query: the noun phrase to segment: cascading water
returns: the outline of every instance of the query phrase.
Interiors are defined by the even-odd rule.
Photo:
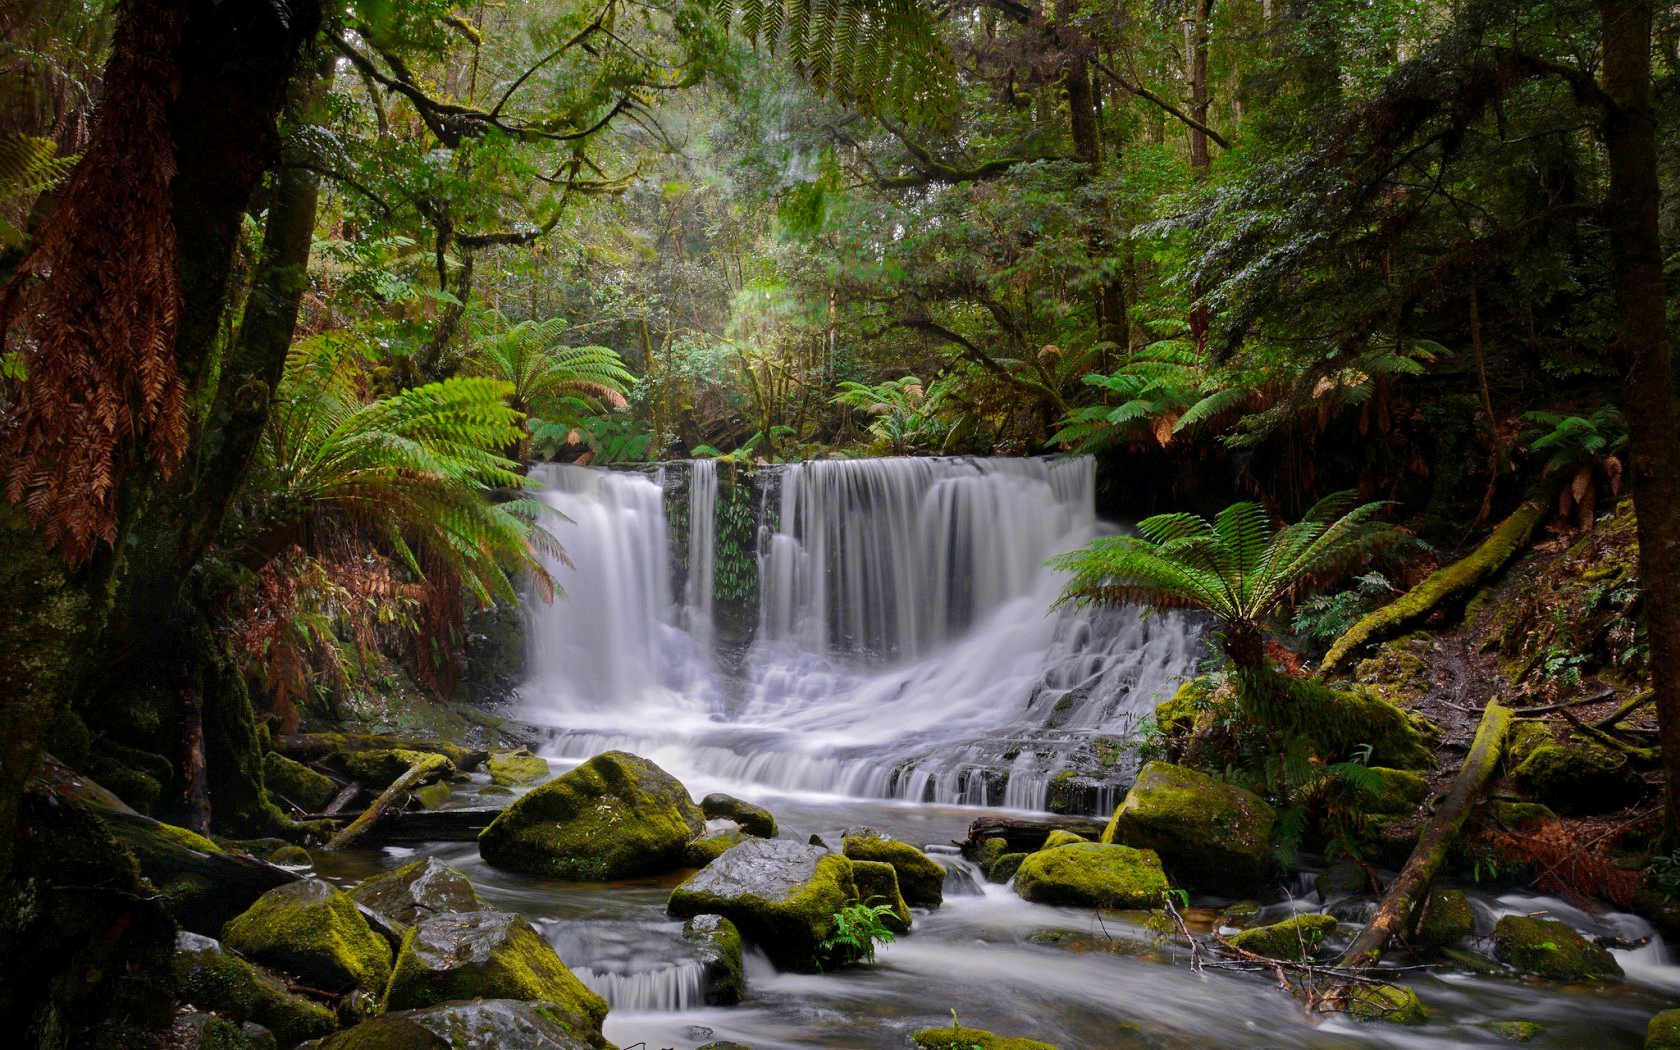
[[[907,800],[1101,812],[1112,807],[1126,770],[1121,744],[1139,715],[1170,694],[1198,657],[1197,631],[1179,616],[1143,616],[1134,610],[1052,609],[1062,581],[1042,563],[1102,533],[1093,511],[1094,467],[1080,459],[896,459],[819,462],[760,470],[754,482],[731,476],[725,497],[714,462],[691,463],[685,486],[666,487],[642,474],[565,466],[536,467],[545,501],[572,521],[554,525],[577,569],[555,568],[568,597],[531,609],[531,676],[523,690],[531,719],[557,727],[548,748],[553,757],[579,759],[613,746],[647,754],[698,790],[732,785]],[[749,638],[724,639],[728,611],[745,605]],[[741,646],[738,674],[721,670],[714,649]],[[734,509],[751,505],[758,519],[742,534]],[[743,585],[742,556],[756,571],[756,586]],[[682,499],[686,514],[670,514],[661,499]],[[674,584],[673,560],[685,578]]]

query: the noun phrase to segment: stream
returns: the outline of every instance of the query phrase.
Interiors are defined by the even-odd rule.
[[[926,848],[949,869],[942,908],[917,912],[913,932],[881,950],[876,964],[827,975],[782,974],[749,949],[747,999],[731,1008],[704,1007],[698,966],[663,907],[683,876],[605,884],[555,882],[493,869],[463,842],[322,854],[319,873],[346,884],[428,853],[464,872],[493,906],[524,914],[548,936],[572,970],[610,1002],[604,1034],[621,1047],[686,1049],[731,1039],[758,1050],[903,1048],[915,1029],[961,1023],[1072,1049],[1377,1046],[1406,1048],[1507,1045],[1487,1023],[1521,1019],[1546,1025],[1535,1047],[1640,1047],[1649,1016],[1680,1001],[1680,973],[1660,939],[1616,954],[1626,982],[1570,987],[1452,972],[1405,973],[1433,1014],[1429,1025],[1411,1029],[1308,1015],[1269,975],[1190,970],[1188,957],[1135,918],[1025,903],[1007,886],[989,884],[953,848],[975,817],[1002,809],[1106,816],[1124,793],[1136,766],[1125,741],[1205,654],[1194,619],[1053,606],[1060,584],[1043,560],[1111,530],[1094,516],[1094,468],[1088,459],[906,459],[808,463],[739,474],[706,461],[641,472],[539,466],[543,499],[568,520],[552,527],[578,568],[554,567],[567,598],[529,605],[529,670],[519,717],[541,728],[539,746],[554,775],[609,747],[640,753],[682,780],[695,799],[722,790],[771,809],[785,838],[839,842],[841,829],[862,824]],[[1631,914],[1586,915],[1558,900],[1470,891],[1482,935],[1502,913],[1544,911],[1591,933],[1638,939],[1651,929]],[[1295,900],[1267,907],[1262,922],[1319,906],[1307,874],[1297,874]],[[482,773],[449,803],[481,806]]]

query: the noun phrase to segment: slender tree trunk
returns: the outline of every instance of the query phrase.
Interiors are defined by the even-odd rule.
[[[1208,63],[1209,29],[1212,0],[1194,0],[1193,12],[1183,23],[1185,41],[1187,80],[1190,91],[1188,111],[1190,116],[1203,126],[1207,125],[1210,103]],[[1209,141],[1206,132],[1192,126],[1190,130],[1190,166],[1198,177],[1205,175],[1210,167]]]
[[[1680,841],[1680,416],[1677,412],[1666,321],[1662,247],[1659,232],[1660,189],[1651,75],[1653,9],[1648,0],[1601,0],[1599,7],[1603,37],[1604,88],[1609,100],[1602,129],[1610,167],[1608,212],[1617,328],[1615,351],[1623,371],[1624,411],[1628,425],[1633,497],[1638,518],[1639,568],[1665,778],[1664,840],[1668,849]]]

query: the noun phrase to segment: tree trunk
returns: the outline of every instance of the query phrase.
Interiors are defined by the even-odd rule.
[[[1628,428],[1633,497],[1637,516],[1639,568],[1665,777],[1663,849],[1680,844],[1680,417],[1677,413],[1666,322],[1662,247],[1659,232],[1660,185],[1658,176],[1656,123],[1651,86],[1652,4],[1638,0],[1600,0],[1603,40],[1604,89],[1609,101],[1602,127],[1611,176],[1607,205],[1617,328],[1615,351],[1623,373],[1624,413]]]

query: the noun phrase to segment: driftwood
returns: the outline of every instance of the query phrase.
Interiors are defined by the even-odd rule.
[[[416,842],[475,842],[480,832],[502,812],[501,808],[476,807],[468,808],[406,810],[392,814],[369,835],[383,842],[411,843]]]
[[[363,786],[359,780],[352,780],[331,800],[321,816],[328,817],[335,817],[363,790]]]
[[[1593,723],[1593,728],[1608,730],[1635,711],[1652,703],[1655,699],[1655,692],[1651,689],[1647,689],[1637,694],[1619,707],[1611,714]]]
[[[323,848],[330,851],[340,849],[359,839],[383,818],[393,805],[400,800],[406,800],[409,791],[427,777],[441,773],[445,767],[445,760],[440,755],[426,754],[422,760],[416,762],[384,791],[364,812],[332,838]]]
[[[1416,848],[1380,903],[1376,912],[1342,957],[1340,965],[1352,969],[1368,968],[1377,962],[1393,936],[1408,928],[1428,897],[1429,889],[1453,841],[1458,837],[1473,805],[1496,770],[1512,719],[1512,710],[1491,701],[1484,712],[1469,752],[1442,804],[1421,832]]]
[[[979,849],[987,838],[1003,838],[1009,843],[1009,852],[1031,852],[1040,848],[1053,830],[1066,830],[1093,840],[1100,836],[1106,826],[1105,822],[1091,818],[1073,817],[1044,817],[1040,818],[984,816],[972,821],[966,840],[957,844],[968,854]]]

